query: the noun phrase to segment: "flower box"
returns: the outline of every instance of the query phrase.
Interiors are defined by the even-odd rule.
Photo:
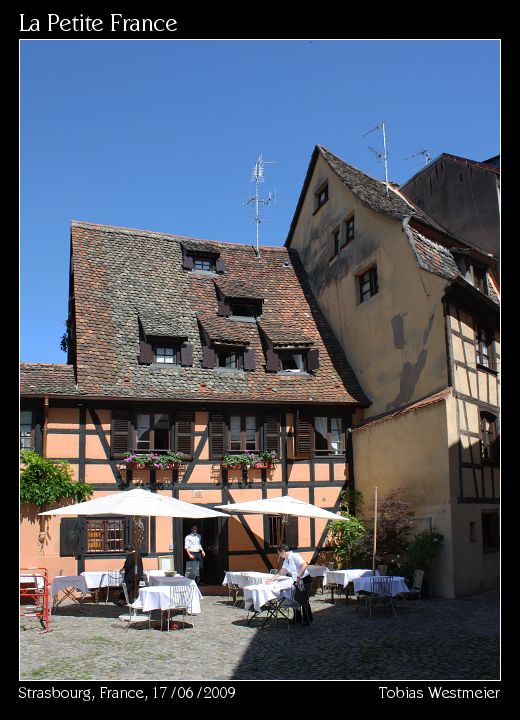
[[[222,464],[222,468],[225,469],[241,469],[246,466],[243,464],[232,464],[228,465],[226,464]]]

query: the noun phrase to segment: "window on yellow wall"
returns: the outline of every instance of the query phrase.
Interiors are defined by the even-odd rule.
[[[87,520],[87,552],[92,553],[122,552],[124,548],[124,519],[110,520],[97,520]]]

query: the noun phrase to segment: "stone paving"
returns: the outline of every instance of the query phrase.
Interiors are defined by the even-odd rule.
[[[205,680],[274,679],[363,679],[396,680],[499,679],[499,596],[497,591],[476,596],[453,600],[422,600],[397,609],[397,619],[386,606],[375,609],[370,620],[360,602],[340,597],[333,606],[328,595],[315,594],[311,599],[315,622],[306,627],[271,622],[262,630],[257,619],[248,627],[244,610],[229,603],[227,595],[207,595],[202,601],[202,613],[189,620],[185,628],[165,633],[144,624],[131,626],[125,634],[123,623],[116,618],[125,610],[110,603],[96,610],[85,603],[82,614],[76,605],[62,605],[52,619],[52,633],[39,634],[40,627],[34,619],[21,618],[20,678],[26,680]]]

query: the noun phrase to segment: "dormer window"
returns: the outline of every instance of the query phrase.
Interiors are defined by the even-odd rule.
[[[305,366],[306,352],[298,351],[279,351],[280,367],[280,371],[285,372],[295,372],[293,373],[305,372]]]
[[[216,262],[214,258],[195,257],[193,260],[193,270],[206,271],[211,271],[216,272]]]
[[[230,315],[232,317],[239,317],[256,318],[260,316],[262,312],[262,302],[240,302],[229,301]]]
[[[221,347],[222,348],[217,348],[215,352],[217,361],[217,367],[229,369],[243,369],[243,349],[239,348]]]
[[[153,346],[154,354],[154,362],[167,365],[181,365],[181,347],[174,345],[162,345]]]
[[[328,183],[325,183],[319,187],[315,194],[315,212],[317,212],[327,201],[329,197]]]

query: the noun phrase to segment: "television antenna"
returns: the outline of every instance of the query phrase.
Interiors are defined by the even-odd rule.
[[[426,165],[430,162],[431,158],[431,154],[427,148],[420,150],[416,153],[405,158],[405,160],[408,160],[416,157],[421,156],[423,157],[424,165]]]
[[[259,198],[259,184],[263,182],[265,173],[264,166],[276,162],[264,160],[261,153],[253,166],[251,173],[251,181],[255,183],[255,194],[249,197],[244,204],[246,206],[255,205],[255,211],[256,237],[256,254],[258,258],[260,254],[259,249],[259,227],[261,223],[266,221],[261,219],[260,213],[263,208],[270,205],[273,201],[276,205],[276,188],[273,195],[270,190],[267,198]]]
[[[382,130],[384,151],[382,153],[371,147],[368,148],[376,155],[378,161],[384,161],[385,171],[386,194],[388,197],[388,158],[386,144],[386,138],[385,121],[379,121],[372,129],[362,135],[364,137],[375,131],[380,129]]]

